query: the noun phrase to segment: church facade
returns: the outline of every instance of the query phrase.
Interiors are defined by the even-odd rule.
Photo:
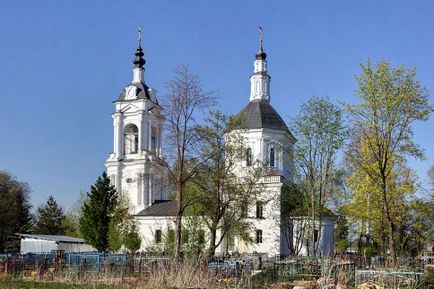
[[[135,54],[132,82],[123,89],[118,99],[114,101],[115,111],[112,115],[114,135],[113,142],[113,151],[105,163],[106,171],[117,191],[129,198],[142,238],[142,251],[162,246],[163,236],[167,231],[173,229],[176,212],[176,205],[164,184],[167,177],[166,165],[162,149],[162,140],[163,118],[161,114],[162,108],[159,104],[156,95],[156,90],[147,86],[144,76],[145,60],[139,37],[139,44]],[[255,166],[265,167],[263,178],[259,180],[261,191],[255,204],[249,204],[246,216],[252,224],[250,235],[251,242],[245,242],[235,237],[229,242],[223,242],[215,253],[222,254],[230,252],[247,253],[261,253],[269,255],[287,256],[290,252],[295,236],[283,221],[281,201],[283,186],[291,184],[294,172],[293,147],[296,141],[283,120],[271,105],[270,82],[267,65],[267,55],[263,50],[261,41],[260,49],[255,55],[253,74],[250,78],[250,95],[248,103],[240,112],[243,116],[243,121],[239,128],[230,133],[238,133],[245,139],[246,158],[239,166],[240,178],[244,167]],[[331,253],[333,249],[333,239],[326,241],[322,246]],[[327,229],[328,237],[333,227]]]

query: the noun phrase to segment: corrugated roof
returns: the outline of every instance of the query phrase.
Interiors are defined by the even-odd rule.
[[[267,128],[287,131],[289,132],[288,128],[283,120],[267,100],[252,100],[248,104],[239,114],[242,118],[242,124],[238,127],[241,129],[254,129]]]
[[[27,238],[31,238],[45,240],[61,242],[68,243],[85,243],[84,239],[77,238],[68,236],[58,235],[44,235],[24,234],[18,234],[19,236]]]
[[[177,214],[177,209],[176,202],[172,200],[160,200],[162,201],[157,201],[153,204],[152,205],[136,214],[136,216],[176,216]]]

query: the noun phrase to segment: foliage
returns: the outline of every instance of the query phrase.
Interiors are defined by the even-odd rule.
[[[315,236],[315,221],[318,217],[321,223],[321,214],[317,216],[316,211],[322,212],[326,202],[330,199],[334,190],[334,181],[336,172],[335,163],[337,153],[342,147],[348,135],[348,131],[343,122],[343,111],[326,97],[314,97],[303,104],[299,113],[291,122],[291,126],[297,139],[294,156],[300,178],[300,188],[304,190],[309,198],[310,205],[309,209],[311,217],[311,224],[310,237],[314,244]],[[310,254],[315,255],[315,246]],[[315,209],[317,204],[320,210]]]
[[[81,232],[80,231],[80,219],[83,209],[84,204],[87,200],[87,194],[80,192],[79,197],[73,204],[65,215],[65,218],[63,219],[63,223],[62,225],[65,231],[65,235],[75,237],[81,238],[83,237]]]
[[[305,216],[308,209],[309,203],[309,199],[305,192],[298,186],[293,184],[289,185],[285,185],[282,187],[281,196],[282,212],[284,216]]]
[[[399,230],[402,214],[399,212],[405,212],[404,204],[405,197],[414,190],[414,178],[411,171],[406,167],[405,156],[423,157],[422,151],[413,141],[413,134],[412,125],[416,120],[424,121],[428,119],[433,108],[429,105],[426,91],[415,78],[416,70],[402,67],[392,67],[387,61],[381,60],[374,68],[370,62],[361,65],[362,73],[357,77],[358,87],[357,93],[362,102],[354,105],[347,105],[347,109],[352,119],[353,127],[353,137],[352,142],[347,151],[347,158],[352,169],[352,174],[349,181],[355,194],[353,209],[359,204],[359,213],[363,214],[363,207],[367,205],[367,199],[362,197],[364,193],[369,199],[369,208],[378,208],[378,210],[366,210],[366,217],[373,217],[380,229],[379,241],[387,244],[394,263],[396,262],[398,243],[398,239],[395,233]]]
[[[207,92],[203,90],[201,83],[198,77],[190,72],[188,65],[180,65],[175,69],[173,79],[166,82],[166,87],[168,91],[168,95],[162,100],[165,107],[165,129],[168,146],[168,157],[174,161],[168,168],[169,174],[169,178],[175,190],[175,200],[177,204],[177,214],[175,224],[175,257],[179,259],[181,247],[182,218],[185,208],[184,197],[186,185],[202,163],[201,159],[197,152],[199,136],[196,131],[196,124],[195,116],[199,111],[207,108],[215,102],[215,98],[212,92]]]
[[[422,277],[422,281],[425,285],[428,289],[429,287],[434,285],[434,265],[426,265],[425,267],[425,271]]]
[[[169,256],[174,256],[175,252],[175,231],[172,229],[170,229],[168,228],[165,233],[163,237],[163,241],[164,253],[165,254]],[[180,254],[182,253],[180,250]]]
[[[202,229],[204,225],[200,217],[190,216],[184,220],[183,224],[184,228],[183,227],[182,255],[188,259],[192,259],[193,258],[197,259],[203,252],[206,244],[205,235],[205,231]]]
[[[140,249],[142,240],[139,234],[137,226],[134,223],[126,234],[124,238],[124,244],[126,249],[133,254]]]
[[[409,202],[407,206],[407,210],[405,216],[405,221],[401,229],[400,234],[399,251],[401,255],[416,257],[423,251],[426,244],[434,241],[434,219],[431,217],[434,216],[434,198],[427,199],[415,198]]]
[[[336,225],[335,234],[335,246],[337,250],[337,251],[344,252],[346,251],[350,244],[349,239],[349,235],[348,220],[346,215],[345,214],[343,209],[341,208],[338,213],[338,217]]]
[[[104,172],[97,180],[95,184],[91,186],[91,190],[88,194],[88,200],[84,203],[79,223],[80,223],[80,231],[82,232],[83,236],[87,243],[93,246],[99,251],[105,252],[109,249],[108,235],[110,222],[113,216],[117,203],[117,193],[114,187],[110,184],[110,180]]]
[[[0,223],[0,252],[11,251],[19,251],[19,237],[14,234],[19,233],[29,233],[32,225],[32,217],[30,213],[31,205],[29,201],[30,188],[27,184],[19,181],[9,173],[0,171],[0,220],[3,220]]]
[[[120,196],[114,209],[114,213],[109,225],[108,239],[109,243],[109,250],[112,252],[118,252],[122,247],[128,250],[133,253],[139,249],[141,244],[141,238],[138,232],[138,229],[133,215],[130,214],[131,211],[129,199],[125,196]]]
[[[244,167],[239,166],[246,158],[246,151],[243,137],[235,130],[241,119],[225,115],[218,111],[212,111],[206,119],[205,125],[196,128],[201,140],[200,155],[207,157],[191,180],[194,184],[191,188],[190,199],[195,200],[192,215],[200,215],[210,232],[210,238],[208,252],[210,256],[214,255],[215,250],[230,233],[241,235],[245,233],[235,229],[248,228],[248,220],[242,213],[240,208],[244,208],[255,201],[261,187],[258,182],[262,172],[260,166]],[[239,177],[235,172],[242,170],[243,177]],[[220,233],[218,238],[217,231]]]
[[[429,170],[428,171],[429,184],[431,188],[430,189],[431,195],[434,195],[434,166],[431,166]]]
[[[57,204],[57,202],[51,194],[46,203],[47,204],[42,205],[37,208],[36,221],[33,229],[33,233],[37,234],[50,235],[64,235],[65,231],[64,223],[65,217],[62,207]]]

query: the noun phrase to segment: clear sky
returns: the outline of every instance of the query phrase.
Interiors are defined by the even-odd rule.
[[[67,208],[77,199],[80,191],[87,191],[104,169],[103,163],[112,149],[112,121],[110,116],[114,109],[112,102],[132,79],[132,60],[137,41],[136,27],[142,26],[144,54],[147,61],[145,75],[147,84],[157,89],[160,96],[165,94],[164,81],[171,78],[173,69],[177,64],[189,62],[193,72],[200,75],[206,89],[218,91],[221,109],[227,113],[236,113],[247,104],[249,96],[249,77],[252,72],[254,55],[258,48],[258,23],[264,26],[264,47],[268,55],[269,72],[272,77],[271,88],[272,104],[286,121],[297,113],[301,103],[310,97],[327,95],[333,100],[356,102],[354,75],[360,73],[359,64],[369,59],[376,61],[384,57],[393,64],[417,68],[417,78],[434,94],[434,1],[422,1],[352,1],[348,0],[334,1],[263,1],[53,1],[23,1],[7,0],[0,4],[0,170],[7,170],[21,180],[29,183],[33,191],[31,197],[34,207],[44,202],[51,193]],[[427,161],[410,161],[411,166],[419,174],[421,181],[425,181],[428,167],[434,163],[434,115],[429,122],[415,124],[415,139],[426,151]]]

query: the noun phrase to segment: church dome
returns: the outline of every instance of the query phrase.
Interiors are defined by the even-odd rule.
[[[126,86],[122,91],[117,101],[123,101],[131,99],[147,99],[151,100],[151,97],[149,93],[149,88],[145,83],[141,82],[133,82]],[[135,98],[130,98],[128,95],[130,89],[133,88]]]
[[[284,121],[267,100],[252,100],[248,104],[239,114],[242,118],[242,124],[237,128],[242,129],[259,129],[264,128],[280,130],[286,131],[290,132]]]

